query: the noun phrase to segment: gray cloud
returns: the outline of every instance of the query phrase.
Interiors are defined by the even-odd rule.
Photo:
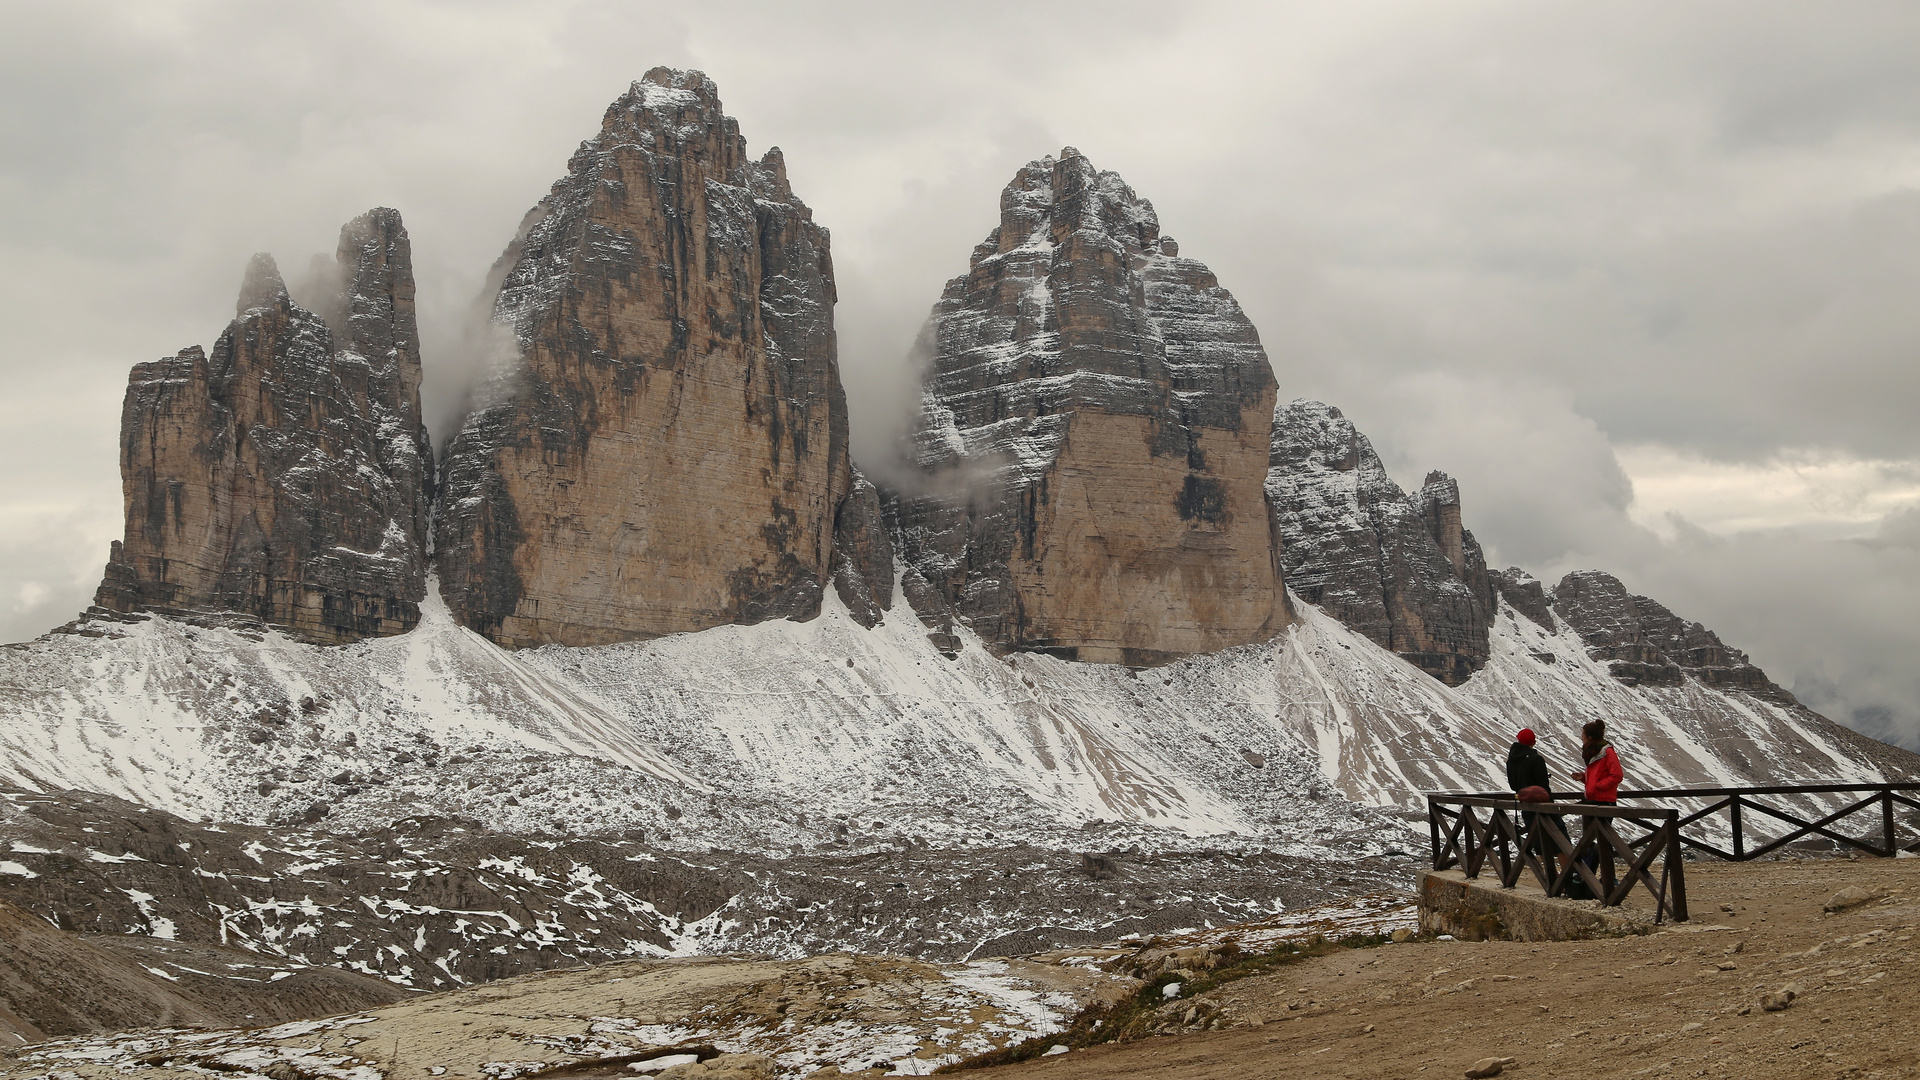
[[[881,459],[916,386],[906,350],[940,288],[997,220],[997,192],[1021,163],[1072,143],[1150,197],[1185,253],[1208,261],[1262,329],[1284,394],[1335,401],[1374,437],[1403,481],[1436,466],[1462,477],[1471,525],[1496,554],[1541,573],[1599,564],[1713,627],[1840,717],[1920,742],[1920,687],[1901,673],[1920,638],[1893,606],[1915,588],[1911,512],[1854,541],[1815,540],[1787,530],[1663,541],[1628,518],[1633,489],[1613,446],[1656,443],[1719,461],[1761,461],[1787,451],[1920,461],[1920,320],[1912,312],[1920,261],[1920,71],[1909,60],[1920,11],[1902,3],[1853,3],[1843,15],[1786,2],[1604,5],[968,4],[348,3],[307,10],[209,1],[8,6],[0,57],[0,351],[0,438],[11,467],[0,481],[0,637],[31,636],[82,607],[116,526],[118,398],[130,365],[218,335],[248,254],[271,249],[290,270],[332,247],[339,223],[378,203],[402,209],[415,244],[430,416],[443,439],[486,352],[463,330],[488,268],[615,94],[655,63],[701,67],[715,77],[753,149],[782,145],[796,190],[834,232],[843,364],[861,459]]]

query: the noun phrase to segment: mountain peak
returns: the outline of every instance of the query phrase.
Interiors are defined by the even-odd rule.
[[[252,310],[271,307],[283,307],[291,302],[288,291],[271,253],[261,252],[252,256],[245,271],[236,306],[236,315],[241,316]]]
[[[932,494],[903,497],[901,553],[914,568],[906,592],[935,633],[950,636],[954,618],[967,622],[998,650],[1040,649],[1081,659],[1144,665],[1266,638],[1290,621],[1274,562],[1262,491],[1275,381],[1257,333],[1227,290],[1198,260],[1163,258],[1157,215],[1125,181],[1070,148],[1024,165],[1002,192],[1000,226],[973,253],[968,273],[950,280],[921,338],[934,347],[921,423],[912,438]]]

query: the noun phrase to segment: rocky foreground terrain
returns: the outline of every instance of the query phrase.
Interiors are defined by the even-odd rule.
[[[713,1067],[746,1066],[750,1076],[924,1074],[939,1066],[1059,1031],[1087,1006],[1124,999],[1141,989],[1143,975],[1204,969],[1239,947],[1264,948],[1336,934],[1410,934],[1414,916],[1404,897],[1361,898],[1254,924],[1124,940],[1081,949],[943,963],[892,956],[838,954],[787,960],[738,956],[623,962],[500,981],[475,990],[417,996],[393,1005],[304,1023],[253,1024],[240,1031],[146,1031],[59,1042],[20,1051],[20,1069],[55,1068],[83,1060],[111,1068],[132,1064],[174,1073],[213,1071],[308,1077],[623,1075],[658,1072],[725,1053]],[[1167,1032],[1180,1031],[1183,1002],[1160,1019]],[[0,1077],[21,1075],[0,1056]]]
[[[116,1075],[133,1064],[160,1076],[218,1073],[310,1077],[703,1075],[685,1067],[700,1059],[744,1077],[919,1075],[963,1055],[1025,1043],[1038,1058],[978,1075],[1050,1077],[1457,1077],[1492,1059],[1513,1077],[1910,1077],[1920,1042],[1908,1020],[1920,1001],[1915,939],[1920,930],[1920,862],[1901,860],[1696,864],[1689,881],[1700,918],[1638,937],[1538,944],[1411,939],[1407,905],[1357,903],[1303,914],[1295,920],[951,966],[850,954],[787,962],[722,958],[624,963],[517,979],[315,1021],[242,1031],[151,1031],[56,1040],[0,1055],[0,1077]],[[1092,1017],[1126,1018],[1134,1039],[1102,1043]],[[1360,948],[1311,946],[1328,935],[1349,935]],[[1272,963],[1268,951],[1287,943],[1310,946]]]
[[[1228,1030],[1079,1051],[977,1076],[1064,1080],[1121,1075],[1187,1080],[1460,1077],[1486,1059],[1508,1060],[1500,1075],[1516,1077],[1702,1077],[1768,1080],[1913,1077],[1920,1044],[1911,1020],[1920,1004],[1920,861],[1901,859],[1698,864],[1687,871],[1697,919],[1644,937],[1552,943],[1438,941],[1340,953],[1271,975],[1228,984],[1194,1004],[1215,1010]],[[1825,910],[1844,889],[1861,889],[1870,899],[1837,913]]]
[[[1027,845],[956,849],[909,848],[777,856],[749,852],[664,850],[635,839],[496,833],[469,819],[413,818],[360,834],[236,825],[203,826],[107,797],[80,794],[40,795],[0,790],[0,899],[63,930],[241,950],[279,970],[330,964],[409,990],[447,989],[553,968],[628,958],[752,952],[789,958],[846,950],[950,961],[1022,953],[1192,927],[1238,923],[1360,892],[1399,887],[1412,865],[1402,853],[1363,857],[1332,871],[1313,858],[1260,850],[1152,851],[1111,847],[1100,829],[1083,832],[1078,851]]]

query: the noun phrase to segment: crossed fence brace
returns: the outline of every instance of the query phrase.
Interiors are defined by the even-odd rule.
[[[1683,829],[1724,810],[1730,819],[1731,851],[1684,834],[1680,837],[1684,846],[1730,861],[1747,861],[1762,857],[1803,838],[1814,834],[1877,857],[1896,857],[1901,851],[1920,852],[1920,840],[1901,846],[1896,806],[1920,812],[1920,781],[1856,785],[1790,785],[1631,790],[1619,792],[1619,799],[1710,799],[1708,805],[1681,818],[1678,825]],[[1759,802],[1760,798],[1860,795],[1866,795],[1812,821],[1791,811]],[[1796,827],[1753,848],[1746,845],[1747,810]],[[1870,814],[1875,807],[1879,810],[1880,844],[1836,831],[1830,827],[1857,814]]]
[[[1651,893],[1656,905],[1655,921],[1688,921],[1678,809],[1633,808],[1564,802],[1522,803],[1509,798],[1435,794],[1428,797],[1433,869],[1442,870],[1460,866],[1468,878],[1477,878],[1490,857],[1497,861],[1500,885],[1512,889],[1523,871],[1530,871],[1547,896],[1565,896],[1576,877],[1606,906],[1619,906],[1639,883]],[[1621,837],[1614,825],[1623,818],[1649,831],[1632,844]],[[1575,843],[1560,823],[1565,816],[1582,818],[1581,838]],[[1650,868],[1657,858],[1660,865],[1657,881]],[[1487,810],[1484,822],[1475,809]],[[1626,867],[1616,875],[1617,861]]]

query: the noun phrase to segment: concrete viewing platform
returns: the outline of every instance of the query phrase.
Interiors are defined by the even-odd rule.
[[[1502,888],[1496,874],[1486,872],[1471,880],[1459,869],[1436,871],[1420,870],[1416,886],[1421,931],[1449,935],[1464,940],[1564,941],[1651,933],[1656,926],[1652,904],[1635,904],[1632,899],[1619,907],[1603,907],[1598,901],[1548,897],[1530,875],[1523,875],[1514,888]]]

